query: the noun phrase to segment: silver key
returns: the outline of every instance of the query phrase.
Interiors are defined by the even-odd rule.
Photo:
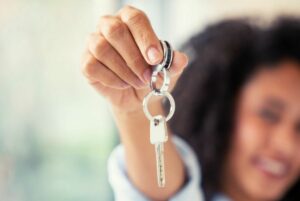
[[[150,142],[155,145],[156,163],[157,174],[157,178],[158,186],[160,187],[164,187],[165,185],[165,181],[164,152],[164,144],[168,139],[166,122],[165,117],[164,117],[160,115],[156,115],[158,116],[154,116],[150,123]]]
[[[153,70],[150,82],[150,87],[152,91],[144,97],[143,102],[143,109],[146,116],[150,121],[150,142],[155,145],[156,163],[157,173],[158,187],[164,187],[166,182],[165,181],[164,153],[164,144],[168,139],[166,122],[172,117],[175,111],[175,102],[172,96],[168,91],[169,86],[170,78],[168,71],[172,63],[173,57],[173,49],[167,41],[160,41],[163,48],[164,57],[163,61],[159,64],[155,66],[154,70]],[[153,117],[150,113],[148,109],[148,101],[153,95],[166,97],[170,102],[170,111],[166,117],[159,115]],[[163,74],[163,83],[159,89],[156,85],[158,74],[162,72]]]

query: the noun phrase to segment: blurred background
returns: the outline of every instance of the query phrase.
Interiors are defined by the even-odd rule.
[[[203,29],[206,25],[225,18],[250,16],[262,23],[266,23],[280,14],[299,15],[300,11],[300,0],[212,0],[208,1],[198,0],[67,0],[0,0],[0,201],[7,201],[105,201],[113,200],[113,194],[107,180],[106,167],[107,157],[118,142],[118,133],[105,100],[101,97],[89,86],[81,73],[80,66],[80,61],[88,33],[94,31],[100,15],[113,14],[125,4],[130,4],[144,10],[149,17],[155,30],[160,38],[169,40],[173,46],[178,47],[193,34]]]

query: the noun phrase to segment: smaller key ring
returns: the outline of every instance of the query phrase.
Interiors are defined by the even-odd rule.
[[[153,90],[154,91],[156,95],[160,93],[165,92],[167,91],[170,83],[170,79],[169,72],[164,68],[162,69],[163,75],[163,82],[161,88],[157,88],[156,83],[158,75],[161,71],[157,71],[157,70],[156,66],[154,70],[152,73],[150,84],[151,90]]]
[[[163,68],[167,69],[168,71],[171,66],[173,60],[173,56],[174,52],[170,44],[166,41],[164,41],[160,40],[161,45],[163,50],[163,60],[160,64],[156,65],[156,69],[159,71],[162,71]]]
[[[149,99],[150,99],[152,95],[159,96],[163,96],[167,97],[170,103],[170,106],[169,113],[166,118],[166,121],[170,120],[174,114],[175,110],[175,103],[174,99],[170,93],[166,91],[161,93],[155,93],[155,91],[151,91],[143,100],[143,109],[146,116],[150,121],[154,118],[151,114],[148,109],[148,105]]]
[[[162,66],[168,70],[169,70],[169,67],[170,69],[172,63],[173,57],[174,52],[170,44],[168,43],[170,42],[165,41],[161,41],[161,42],[163,49],[164,55],[164,59],[162,63],[161,64]]]

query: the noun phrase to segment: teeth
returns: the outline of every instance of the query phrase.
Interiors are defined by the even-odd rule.
[[[265,170],[270,172],[275,175],[280,176],[284,174],[286,170],[286,168],[285,164],[282,163],[274,160],[268,159],[264,159],[260,160],[260,163]]]

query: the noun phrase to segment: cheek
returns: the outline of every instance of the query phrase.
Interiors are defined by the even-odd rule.
[[[261,123],[256,118],[246,114],[242,117],[239,118],[236,123],[236,128],[234,132],[233,141],[233,147],[235,147],[236,151],[241,154],[251,155],[263,148],[266,142],[266,138],[269,132],[269,129],[267,128]]]
[[[256,174],[254,171],[252,164],[251,164],[255,156],[264,149],[269,131],[269,129],[252,116],[248,114],[241,117],[236,121],[236,126],[234,131],[233,136],[229,158],[230,175],[231,175],[237,185],[241,187],[245,192],[253,192],[253,194],[257,194],[257,183]]]

